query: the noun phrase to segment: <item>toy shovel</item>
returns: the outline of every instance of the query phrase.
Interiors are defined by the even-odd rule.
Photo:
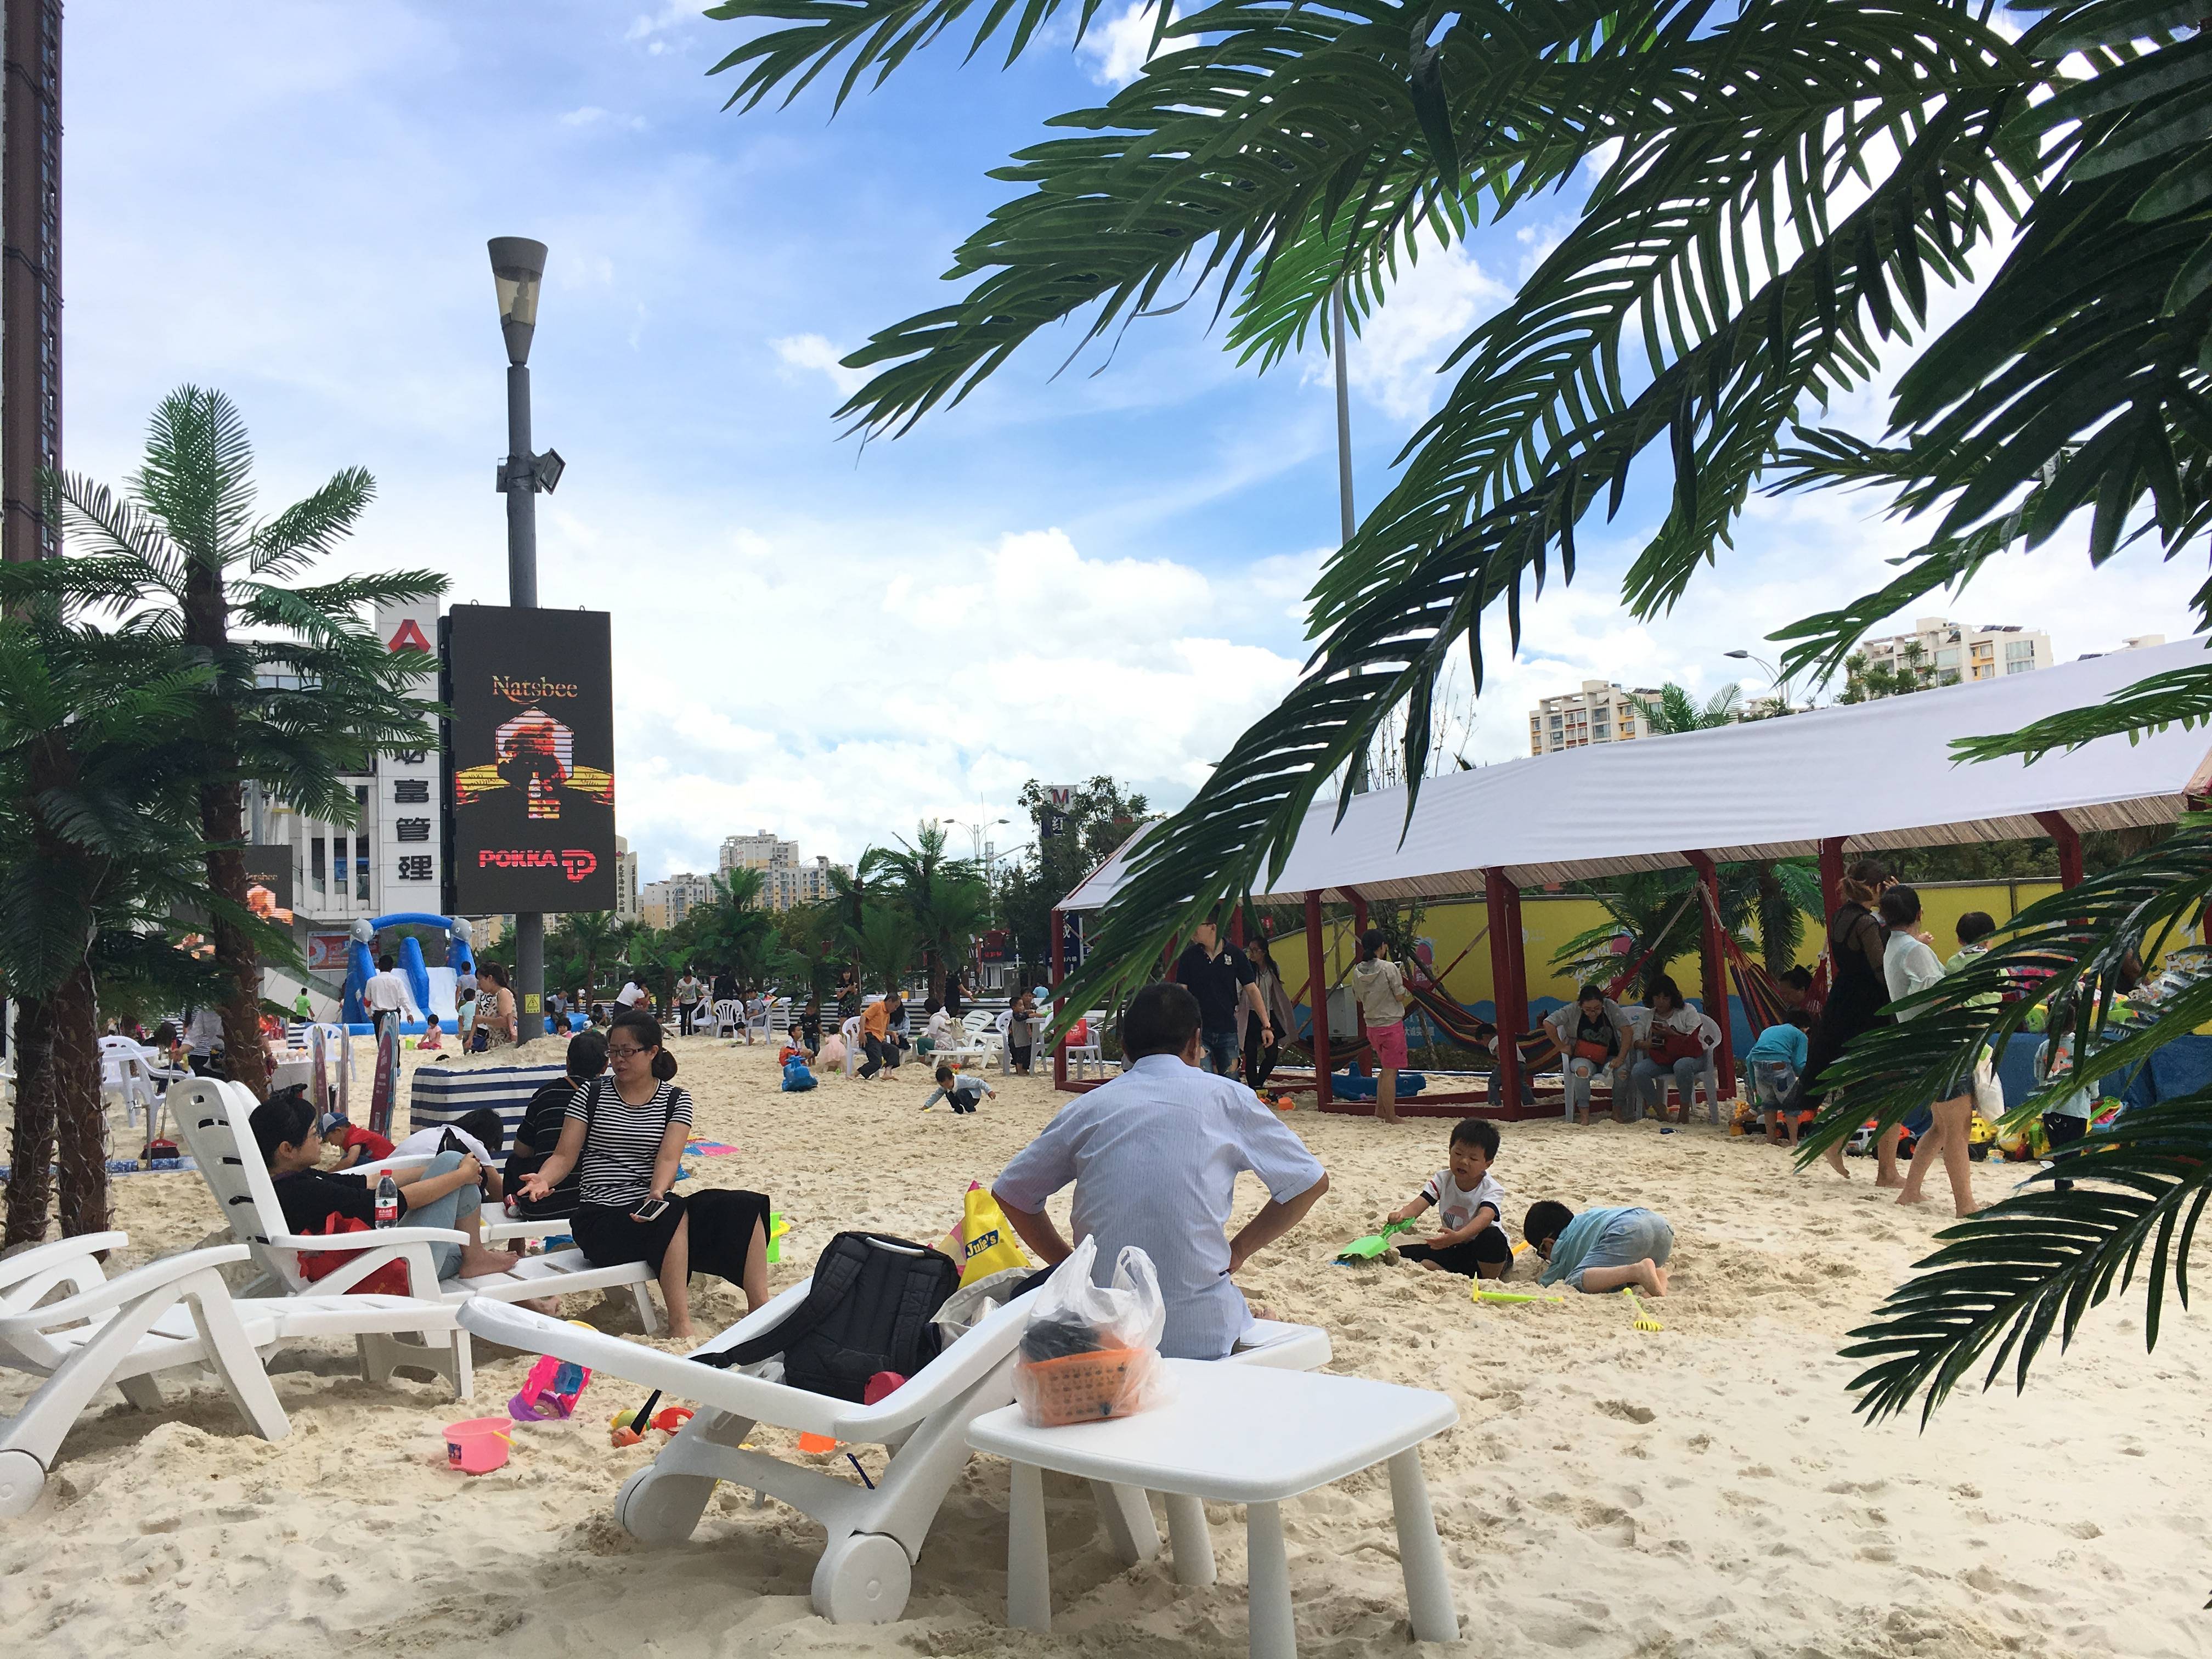
[[[1380,1232],[1354,1241],[1338,1252],[1333,1260],[1339,1263],[1372,1261],[1390,1247],[1390,1241],[1398,1234],[1412,1228],[1414,1224],[1411,1219],[1387,1224]]]

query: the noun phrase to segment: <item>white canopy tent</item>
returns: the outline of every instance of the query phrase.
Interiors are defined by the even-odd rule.
[[[2080,878],[2079,833],[2172,823],[2192,797],[2212,792],[2208,733],[2173,726],[2132,742],[2117,736],[2027,765],[2015,758],[1961,763],[1949,746],[1961,738],[2008,732],[2048,715],[2098,703],[2149,675],[2201,662],[2209,641],[2201,637],[2033,672],[1778,719],[1534,757],[1425,781],[1409,823],[1402,787],[1358,797],[1340,823],[1333,793],[1310,809],[1280,875],[1252,896],[1261,902],[1304,902],[1313,984],[1321,984],[1321,904],[1348,901],[1362,927],[1367,901],[1484,893],[1492,908],[1492,977],[1501,1030],[1523,1030],[1527,1016],[1518,914],[1521,887],[1639,871],[1692,867],[1711,893],[1717,864],[1752,859],[1819,855],[1830,889],[1847,854],[2047,836],[2057,841],[2064,880]],[[1097,910],[1126,884],[1142,830],[1060,902],[1060,910]],[[1724,1005],[1728,995],[1717,913],[1709,904],[1702,954],[1706,1003]],[[1329,1105],[1328,1033],[1315,1031],[1317,1092]],[[1500,1048],[1507,1100],[1517,1098],[1518,1064],[1510,1043]],[[1454,1110],[1464,1097],[1437,1097],[1434,1107]]]
[[[1314,803],[1281,874],[1256,900],[1293,902],[1315,891],[1329,899],[1437,897],[1481,890],[1493,868],[1518,886],[1686,865],[1693,850],[1723,861],[1819,854],[1823,842],[1843,836],[1850,852],[2046,836],[2053,830],[2038,813],[2060,813],[2075,832],[2154,825],[2177,818],[2212,737],[2174,726],[2133,743],[2114,737],[2027,765],[2014,758],[1962,765],[1948,748],[1954,738],[2013,731],[2045,715],[2099,702],[2142,678],[2201,659],[2208,641],[2201,638],[1998,678],[1713,730],[1595,745],[1427,780],[1409,825],[1402,787],[1359,796],[1338,825],[1333,793]],[[1060,903],[1066,911],[1100,908],[1123,884],[1141,832]]]

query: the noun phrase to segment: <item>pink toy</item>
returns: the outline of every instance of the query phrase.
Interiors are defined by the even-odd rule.
[[[521,1390],[509,1400],[507,1409],[510,1418],[520,1421],[567,1419],[572,1413],[581,1393],[588,1382],[591,1371],[583,1366],[544,1354],[534,1364]]]
[[[447,1425],[445,1431],[449,1467],[472,1474],[489,1473],[506,1464],[511,1446],[512,1424],[506,1419],[485,1418],[457,1422]]]

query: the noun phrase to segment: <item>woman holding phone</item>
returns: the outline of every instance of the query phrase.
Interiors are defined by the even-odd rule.
[[[581,1162],[572,1231],[585,1256],[597,1267],[643,1261],[658,1273],[672,1338],[692,1338],[688,1296],[688,1275],[696,1270],[716,1274],[742,1287],[750,1310],[765,1303],[768,1200],[761,1194],[722,1188],[703,1188],[687,1200],[671,1193],[693,1121],[691,1097],[673,1082],[678,1063],[665,1048],[661,1027],[651,1015],[633,1007],[615,1017],[605,1048],[611,1073],[581,1085],[569,1103],[556,1150],[518,1189],[526,1200],[541,1202]]]

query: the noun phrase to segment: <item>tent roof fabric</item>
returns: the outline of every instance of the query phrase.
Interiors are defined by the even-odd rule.
[[[1280,876],[1255,899],[1287,903],[1316,889],[1331,899],[1440,897],[1480,891],[1486,868],[1498,867],[1518,886],[1685,866],[1686,851],[1707,851],[1720,861],[1814,854],[1822,838],[1843,835],[1851,853],[2045,836],[2036,812],[2061,811],[2078,831],[2150,826],[2174,821],[2207,753],[2207,734],[2174,726],[2131,742],[2116,736],[2027,765],[2015,758],[1960,764],[1948,748],[1955,738],[2008,732],[2046,715],[2100,702],[2139,678],[2201,662],[2208,643],[2201,637],[2011,676],[1712,730],[1588,746],[1427,780],[1409,825],[1402,787],[1358,796],[1339,825],[1333,793],[1310,808]],[[1098,909],[1124,885],[1142,830],[1062,902],[1062,909]]]

